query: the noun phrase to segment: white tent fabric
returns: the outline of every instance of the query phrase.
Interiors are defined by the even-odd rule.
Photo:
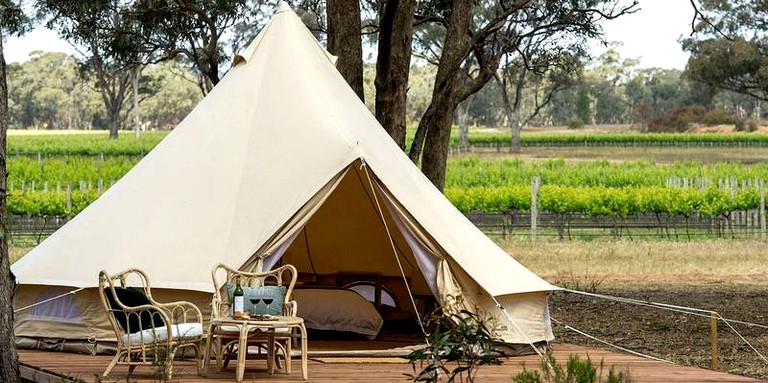
[[[332,199],[331,194],[347,190],[343,178],[357,173],[349,169],[362,159],[376,178],[378,193],[384,193],[397,204],[383,207],[394,220],[403,249],[409,248],[404,238],[414,244],[427,238],[438,252],[465,275],[468,283],[477,285],[483,294],[494,296],[523,295],[537,307],[528,312],[534,340],[551,340],[551,331],[542,318],[546,308],[546,292],[557,289],[515,261],[454,208],[395,144],[334,68],[334,59],[318,43],[296,15],[283,2],[266,28],[259,34],[213,91],[153,150],[106,193],[11,267],[21,286],[96,287],[99,270],[117,271],[136,266],[149,273],[154,288],[211,293],[210,269],[219,262],[241,266],[253,262],[260,249],[268,248],[286,250],[285,244],[300,237],[296,232]],[[286,222],[300,222],[301,226],[286,229]],[[300,211],[308,212],[304,218],[295,216]],[[365,185],[360,193],[371,192]]]

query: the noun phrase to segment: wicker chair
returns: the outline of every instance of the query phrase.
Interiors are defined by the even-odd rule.
[[[215,289],[212,305],[212,318],[227,318],[232,316],[232,303],[228,287],[233,287],[238,279],[245,289],[266,286],[284,286],[285,292],[283,306],[278,315],[289,316],[296,316],[297,310],[297,303],[291,299],[291,294],[296,283],[298,273],[293,265],[284,265],[267,272],[247,272],[234,269],[223,264],[218,264],[212,271],[212,277]],[[226,367],[231,359],[236,359],[236,349],[239,338],[239,329],[235,326],[212,326],[208,328],[213,337],[216,348],[217,367],[219,371]],[[280,357],[285,361],[284,373],[291,374],[291,354],[292,344],[298,336],[287,328],[278,328],[272,336],[279,352],[275,352],[275,361],[267,360],[268,372],[272,372],[273,361],[281,368]],[[248,354],[250,358],[257,357],[269,347],[270,337],[264,332],[254,329],[249,332],[247,343],[248,350],[257,352]]]
[[[99,277],[100,286],[99,291],[101,301],[117,338],[117,353],[103,374],[105,378],[116,365],[127,365],[130,375],[139,364],[162,368],[162,374],[169,380],[174,372],[172,367],[174,358],[180,349],[192,348],[195,354],[198,376],[201,372],[201,343],[203,339],[202,313],[193,303],[182,301],[161,304],[153,299],[148,278],[145,273],[137,269],[128,269],[113,275],[101,270]]]

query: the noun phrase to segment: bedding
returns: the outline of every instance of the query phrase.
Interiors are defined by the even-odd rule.
[[[363,335],[374,340],[383,325],[383,320],[381,316],[369,301],[353,291],[339,288],[300,288],[293,291],[292,298],[297,302],[298,310],[297,315],[304,319],[306,327],[310,329],[341,331],[351,332]]]

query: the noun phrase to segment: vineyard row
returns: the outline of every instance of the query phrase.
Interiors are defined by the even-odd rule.
[[[655,213],[685,216],[693,215],[716,216],[726,215],[733,211],[757,209],[765,205],[764,189],[762,180],[740,184],[732,180],[721,180],[706,188],[666,186],[634,187],[575,187],[544,184],[533,192],[532,186],[470,187],[450,187],[445,190],[446,197],[463,213],[480,212],[492,213],[531,209],[534,194],[537,210],[559,214],[576,213],[591,216],[602,216],[625,217],[636,214]],[[94,184],[82,181],[75,187],[70,185],[50,187],[46,184],[42,189],[30,188],[10,191],[8,197],[8,209],[11,214],[38,216],[74,216],[99,196],[112,182],[99,181]]]
[[[746,133],[590,133],[529,133],[524,131],[521,137],[521,145],[534,147],[543,146],[598,146],[707,147],[761,147],[768,146],[768,134]],[[144,132],[138,140],[131,135],[122,135],[116,140],[110,140],[102,131],[96,134],[44,135],[24,135],[10,134],[8,140],[8,156],[68,156],[72,155],[87,156],[116,156],[120,155],[141,156],[151,151],[169,132]],[[508,131],[470,131],[468,142],[469,146],[502,148],[509,146],[510,138]],[[451,136],[451,147],[455,148],[459,146],[458,135],[455,131]]]

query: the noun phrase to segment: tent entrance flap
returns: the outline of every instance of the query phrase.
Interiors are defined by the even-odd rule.
[[[282,227],[259,248],[255,252],[240,268],[242,270],[249,270],[253,271],[270,270],[274,265],[282,256],[308,222],[329,197],[338,186],[341,181],[349,171],[350,167],[347,167],[333,177],[298,210]]]
[[[259,248],[241,268],[268,270],[280,262],[295,265],[301,274],[330,275],[342,273],[378,274],[385,278],[405,276],[417,294],[435,296],[435,264],[441,257],[441,250],[390,194],[373,172],[366,169],[362,160],[355,160],[325,185],[264,244]]]

